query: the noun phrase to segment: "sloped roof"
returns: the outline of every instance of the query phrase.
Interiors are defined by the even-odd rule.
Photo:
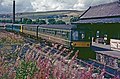
[[[120,23],[120,18],[100,18],[98,19],[90,19],[80,20],[76,22],[73,23]]]
[[[89,18],[93,18],[106,17],[116,16],[120,16],[120,3],[117,1],[115,2],[104,4],[99,5],[95,6],[91,6],[81,17],[81,19]]]

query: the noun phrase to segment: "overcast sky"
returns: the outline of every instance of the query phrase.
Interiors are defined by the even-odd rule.
[[[116,0],[16,0],[16,12],[27,12],[40,11],[44,11],[59,10],[82,10],[86,9],[90,6],[96,5],[100,4],[107,3],[115,1],[118,1]],[[0,0],[0,14],[3,13],[8,13],[12,12],[12,1],[14,0]]]

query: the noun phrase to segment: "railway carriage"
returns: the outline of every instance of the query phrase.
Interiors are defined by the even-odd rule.
[[[6,23],[5,28],[7,31],[12,31],[13,29],[13,24],[7,24]]]
[[[71,40],[72,38],[71,37],[72,29],[76,28],[72,25],[40,25],[38,28],[38,37],[40,37],[44,39],[46,39],[53,42],[65,45],[66,47],[70,47],[71,46],[70,43],[71,45]]]
[[[5,27],[6,30],[8,31],[21,32],[22,32],[22,26],[25,24],[6,24]]]
[[[5,28],[5,24],[4,23],[0,23],[0,30],[4,30]]]
[[[27,24],[23,25],[22,29],[23,27],[22,32],[23,33],[25,34],[29,37],[33,37],[31,36],[37,37],[37,31],[38,25],[34,25]]]
[[[38,37],[39,37],[50,40],[54,42],[56,42],[64,45],[68,47],[90,47],[91,43],[89,42],[91,42],[91,38],[89,34],[90,34],[90,31],[89,30],[84,28],[85,29],[81,28],[83,29],[76,28],[78,27],[74,25],[40,25],[38,28]]]
[[[24,24],[14,24],[13,26],[12,24],[13,30],[13,31],[18,32],[22,32],[22,28]]]

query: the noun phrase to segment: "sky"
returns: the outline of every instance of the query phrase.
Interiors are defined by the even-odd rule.
[[[117,0],[15,0],[16,2],[16,11],[17,13],[22,12],[31,12],[46,11],[61,10],[77,10],[81,11],[79,10],[84,10],[88,8],[89,6],[93,6],[95,5],[107,3],[115,1],[119,1]],[[12,12],[12,1],[14,0],[0,0],[0,14],[3,13],[8,13]]]

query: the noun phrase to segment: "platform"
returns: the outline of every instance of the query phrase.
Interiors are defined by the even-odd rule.
[[[109,56],[114,57],[120,59],[120,51],[111,50],[110,47],[110,45],[106,45],[95,43],[92,44],[92,48],[96,53],[100,53],[105,54]]]

